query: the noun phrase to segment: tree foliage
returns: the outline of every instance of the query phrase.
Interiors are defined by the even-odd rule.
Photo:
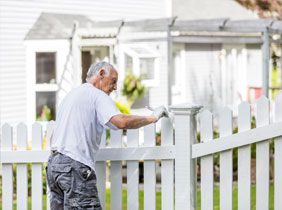
[[[259,17],[264,18],[273,18],[282,19],[282,1],[280,0],[237,0],[237,2],[248,9],[252,10],[253,11],[258,14]]]

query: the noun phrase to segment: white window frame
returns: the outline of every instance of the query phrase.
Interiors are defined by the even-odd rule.
[[[121,62],[121,63],[125,63],[125,54],[131,57],[133,62],[133,69],[132,69],[134,74],[139,76],[140,74],[140,59],[147,58],[153,58],[154,60],[154,79],[143,79],[142,82],[145,86],[150,87],[154,87],[159,85],[160,78],[160,57],[159,53],[158,53],[145,44],[124,44],[121,48],[122,53]],[[138,53],[131,48],[134,47],[141,47],[147,50],[149,53],[142,54]],[[123,71],[125,71],[124,66],[122,67]]]
[[[25,41],[26,51],[26,64],[27,86],[27,122],[30,126],[36,119],[36,92],[56,92],[57,95],[58,87],[58,81],[62,73],[64,64],[69,48],[69,42],[66,40],[29,40]],[[56,84],[36,84],[36,54],[37,52],[56,53]],[[57,107],[59,102],[56,96],[56,102],[55,106]]]
[[[58,82],[58,74],[57,76],[58,68],[58,52],[56,51],[46,51],[38,50],[36,51],[35,52],[35,70],[34,75],[35,73],[34,89],[35,107],[35,116],[37,119],[37,115],[36,110],[37,109],[36,104],[36,94],[40,92],[53,92],[57,95],[55,95],[56,98],[55,107],[57,107],[57,100]],[[36,53],[55,53],[55,71],[56,79],[55,77],[56,83],[52,84],[46,83],[36,83]],[[57,113],[52,113],[55,114]]]

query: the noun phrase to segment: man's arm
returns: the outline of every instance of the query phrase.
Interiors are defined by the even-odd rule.
[[[158,121],[158,119],[157,117],[153,115],[149,116],[142,116],[130,115],[120,114],[113,116],[110,120],[110,122],[118,128],[121,129],[136,129]]]

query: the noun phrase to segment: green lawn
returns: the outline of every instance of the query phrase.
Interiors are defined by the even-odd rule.
[[[215,210],[219,209],[219,189],[217,186],[214,191],[214,208]],[[272,184],[270,187],[270,209],[274,209],[274,189]],[[161,193],[157,191],[156,198],[156,208],[157,210],[161,210]],[[233,209],[236,210],[237,208],[237,188],[234,188],[233,193]],[[106,192],[106,210],[110,210],[110,191],[109,188]],[[140,191],[139,198],[140,208],[138,209],[142,210],[144,209],[143,205],[144,199],[144,195],[143,191]],[[252,204],[251,209],[255,209],[255,187],[252,187],[251,194],[252,201],[251,206]],[[126,207],[127,201],[126,190],[123,190],[123,209],[126,210],[127,206]],[[200,197],[200,193],[198,190],[197,195],[197,204],[199,207],[201,198]],[[28,206],[29,204],[29,209],[31,209],[31,201],[29,198]],[[46,201],[46,196],[44,196],[43,198],[43,202],[45,205]],[[14,205],[14,209],[16,210],[16,202]],[[44,204],[44,210],[47,208]]]

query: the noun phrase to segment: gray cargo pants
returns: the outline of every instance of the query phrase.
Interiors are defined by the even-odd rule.
[[[98,196],[98,193],[96,185],[96,176],[94,171],[89,167],[79,162],[74,160],[67,156],[57,152],[52,152],[52,154],[50,155],[46,169],[47,181],[50,191],[50,204],[51,210],[102,210]]]

